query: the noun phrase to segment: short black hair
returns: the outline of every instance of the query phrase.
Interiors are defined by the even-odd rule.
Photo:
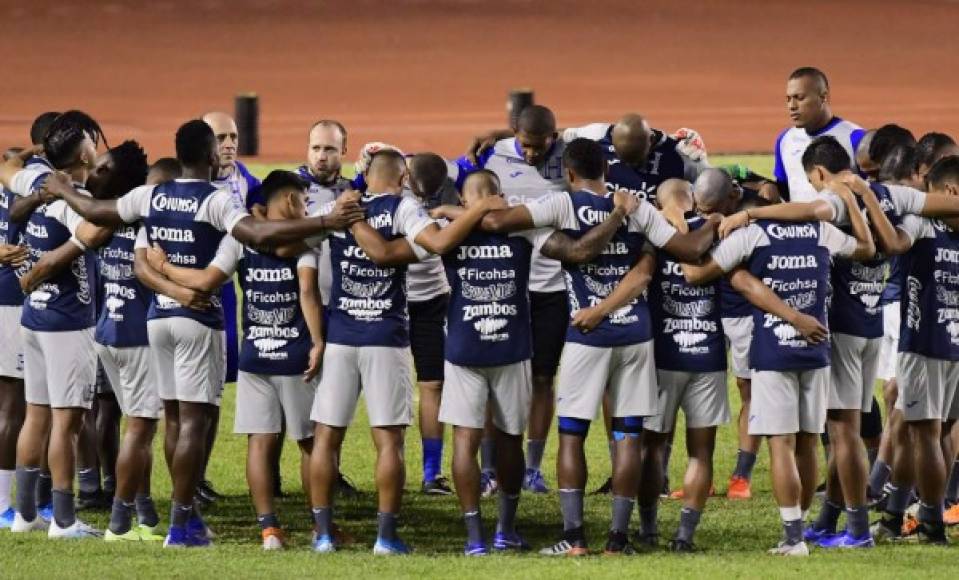
[[[916,146],[916,141],[914,135],[907,129],[896,124],[890,123],[883,126],[876,130],[869,147],[868,154],[870,159],[877,164],[881,166],[887,155],[895,148],[899,146]]]
[[[382,149],[373,154],[367,168],[367,174],[386,170],[388,168],[392,171],[401,167],[406,168],[406,159],[402,153],[390,148]],[[396,174],[397,178],[400,175]]]
[[[342,136],[342,146],[344,150],[346,150],[347,142],[347,131],[344,125],[339,121],[331,119],[322,119],[315,122],[310,128],[308,135],[318,126],[334,127],[338,129]]]
[[[949,183],[959,185],[959,156],[954,155],[942,158],[934,164],[927,174],[925,179],[927,190],[937,189],[940,187]]]
[[[35,119],[31,125],[30,132],[31,143],[34,145],[39,145],[43,143],[44,138],[48,131],[51,124],[61,113],[57,112],[44,112]]]
[[[815,67],[807,66],[795,69],[789,76],[789,80],[807,77],[816,79],[822,86],[825,90],[829,91],[829,84],[828,79],[823,71]]]
[[[286,189],[297,189],[303,192],[307,187],[306,182],[295,173],[284,170],[272,170],[262,182],[260,192],[264,200],[268,203],[276,195]]]
[[[89,136],[97,146],[102,140],[106,146],[106,139],[98,123],[86,113],[76,110],[70,110],[53,119],[44,136],[42,143],[45,157],[56,169],[64,169],[74,162],[79,148],[85,137]]]
[[[467,180],[480,179],[494,186],[493,188],[498,192],[500,191],[500,180],[498,175],[494,172],[484,168],[470,173],[464,181],[464,186],[466,181]]]
[[[809,144],[802,156],[803,169],[807,173],[817,166],[821,166],[832,173],[837,173],[851,168],[851,162],[849,154],[835,138],[827,135],[818,137]]]
[[[918,151],[916,147],[908,145],[898,145],[889,152],[882,161],[877,177],[880,182],[900,182],[910,178],[915,174],[918,167]]]
[[[182,165],[176,158],[170,157],[164,157],[159,159],[158,159],[150,166],[149,171],[152,172],[156,171],[169,175],[173,179],[179,178],[182,174]]]
[[[418,189],[426,196],[433,196],[443,185],[446,180],[448,173],[448,169],[445,160],[435,153],[428,152],[424,153],[419,153],[413,156],[410,161],[410,176],[411,180],[415,181]]]
[[[602,147],[594,140],[582,138],[578,138],[569,142],[566,146],[563,153],[563,162],[566,168],[572,171],[581,179],[602,179],[606,164]]]
[[[216,151],[217,145],[216,138],[211,127],[201,119],[193,119],[180,126],[176,133],[175,140],[176,157],[183,166],[195,166],[208,162]]]
[[[516,125],[518,131],[534,135],[550,135],[556,132],[556,121],[553,112],[545,106],[532,104],[523,108],[517,118]]]
[[[113,169],[109,177],[104,183],[100,194],[100,198],[116,198],[145,183],[149,167],[146,154],[138,142],[132,140],[128,140],[115,147],[111,148],[108,152],[113,163]]]
[[[952,137],[944,133],[938,132],[930,132],[923,135],[917,143],[918,161],[918,165],[924,165],[930,168],[941,156],[944,149],[957,145]]]

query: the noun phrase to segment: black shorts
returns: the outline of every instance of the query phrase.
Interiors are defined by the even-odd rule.
[[[425,301],[408,303],[408,308],[410,319],[410,340],[413,359],[417,377],[417,381],[443,381],[445,334],[445,327],[449,298],[449,294],[442,294]]]
[[[556,292],[529,292],[531,315],[531,324],[533,348],[533,353],[531,363],[533,377],[554,377],[557,371],[569,322],[567,295],[566,290]]]

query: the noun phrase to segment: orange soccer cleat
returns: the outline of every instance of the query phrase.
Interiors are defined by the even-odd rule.
[[[959,524],[959,503],[953,505],[944,512],[943,516],[943,520],[946,525],[954,525]]]
[[[750,480],[742,477],[734,476],[729,481],[726,497],[731,500],[745,500],[751,498],[751,493]]]
[[[683,488],[679,488],[669,493],[668,499],[675,500],[681,500],[685,498],[685,494]],[[712,497],[715,496],[715,489],[714,485],[711,485],[708,492],[708,497]]]
[[[268,551],[277,550],[282,550],[285,546],[285,538],[281,528],[271,527],[262,530],[263,549]]]

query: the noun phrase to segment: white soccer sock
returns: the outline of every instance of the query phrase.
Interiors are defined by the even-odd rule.
[[[15,471],[11,470],[0,470],[0,513],[4,512],[11,507],[11,492]]]
[[[781,519],[785,522],[788,522],[798,520],[802,518],[802,512],[801,507],[797,505],[797,506],[784,507],[780,507],[779,510],[781,515]]]

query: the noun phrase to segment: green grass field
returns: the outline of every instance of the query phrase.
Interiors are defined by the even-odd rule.
[[[955,571],[956,553],[951,549],[912,546],[880,547],[874,550],[830,554],[817,549],[809,558],[785,560],[764,554],[781,537],[778,512],[770,494],[767,451],[762,450],[754,475],[754,500],[733,503],[721,498],[710,499],[696,538],[701,554],[678,556],[657,552],[625,558],[548,559],[531,554],[468,559],[461,556],[464,534],[455,498],[424,497],[418,493],[421,460],[417,429],[411,427],[407,436],[408,491],[401,519],[401,535],[416,550],[413,556],[401,558],[374,558],[370,553],[375,534],[376,503],[372,477],[373,453],[364,410],[361,406],[343,450],[343,469],[364,492],[360,498],[337,503],[337,521],[358,538],[358,544],[329,556],[316,556],[308,549],[311,523],[298,482],[298,461],[295,446],[288,443],[284,457],[284,488],[292,494],[278,503],[278,513],[291,539],[291,548],[281,553],[263,553],[244,477],[245,439],[232,433],[235,388],[229,387],[224,395],[220,433],[208,476],[227,497],[205,513],[217,536],[213,549],[168,551],[157,545],[115,545],[102,542],[54,543],[40,535],[14,536],[6,532],[0,535],[0,578],[42,577],[111,578],[127,577],[278,578],[320,577],[327,578],[562,578],[621,578],[626,575],[650,577],[808,577],[943,577]],[[523,496],[518,517],[518,527],[535,548],[554,542],[561,527],[557,495]],[[601,424],[597,423],[588,439],[589,490],[601,484],[610,473],[607,447]],[[587,497],[587,531],[593,550],[602,550],[609,516],[608,497]],[[717,487],[722,493],[735,459],[736,439],[732,425],[721,427],[715,457]],[[153,488],[165,523],[168,518],[170,482],[158,446]],[[662,501],[660,510],[661,532],[667,538],[676,530],[680,506],[676,501]],[[679,483],[686,462],[681,418],[670,468],[671,482]],[[770,157],[726,158],[713,157],[713,163],[747,162],[758,172],[771,173]],[[552,433],[544,464],[548,480],[555,485],[555,437]],[[496,510],[495,498],[482,503],[488,530],[492,528]],[[107,526],[107,513],[80,514],[99,529]],[[730,395],[734,415],[739,411],[739,394],[731,382]],[[443,463],[448,474],[449,445]],[[255,167],[261,174],[270,168]]]

